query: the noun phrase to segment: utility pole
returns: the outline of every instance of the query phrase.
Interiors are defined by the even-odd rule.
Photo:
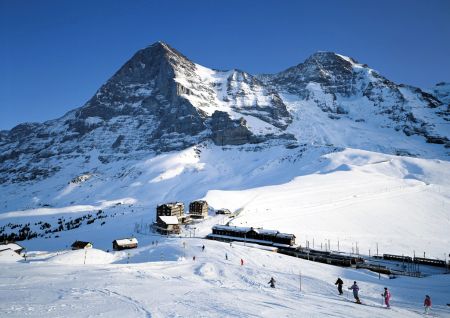
[[[301,294],[302,291],[302,277],[301,270],[299,270],[299,288]]]

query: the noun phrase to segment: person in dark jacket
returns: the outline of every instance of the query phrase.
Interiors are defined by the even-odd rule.
[[[268,283],[268,285],[269,283],[271,288],[275,288],[275,282],[276,282],[272,276],[270,280]]]
[[[336,286],[337,284],[338,288],[339,295],[342,295],[343,293],[342,286],[343,288],[343,282],[341,278],[338,278],[336,282],[335,283]]]

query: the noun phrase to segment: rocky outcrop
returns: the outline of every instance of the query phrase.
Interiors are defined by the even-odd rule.
[[[242,118],[235,120],[231,119],[228,113],[219,111],[213,113],[209,124],[211,128],[212,134],[212,139],[215,144],[220,146],[229,145],[241,145],[249,143],[256,142],[256,138],[253,137],[251,133],[246,126],[246,121]]]

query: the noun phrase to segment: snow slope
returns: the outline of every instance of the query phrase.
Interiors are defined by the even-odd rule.
[[[62,174],[36,185],[18,186],[12,190],[18,201],[4,201],[7,210],[0,216],[0,225],[30,223],[30,227],[39,232],[40,222],[47,222],[54,228],[58,226],[59,218],[64,217],[66,221],[78,217],[91,215],[79,228],[49,234],[23,243],[30,250],[58,250],[70,245],[76,239],[93,241],[95,247],[109,249],[113,239],[129,236],[136,232],[136,223],[146,225],[154,221],[156,205],[163,202],[182,201],[187,206],[190,201],[205,198],[213,209],[226,208],[241,213],[231,222],[236,225],[259,226],[295,234],[299,243],[314,239],[318,245],[329,239],[336,250],[339,239],[340,249],[348,251],[358,242],[360,251],[366,253],[378,243],[381,252],[412,254],[416,252],[443,259],[450,246],[450,241],[447,232],[450,227],[449,196],[450,163],[446,161],[394,156],[361,150],[303,146],[291,149],[275,146],[258,149],[251,147],[218,147],[209,143],[183,151],[161,155],[137,162],[123,170],[112,164],[66,194],[64,182],[69,176]],[[105,217],[87,224],[87,220],[94,218],[100,209]],[[197,230],[203,235],[210,233],[211,223]],[[108,177],[119,173],[123,176],[119,180]],[[67,173],[73,172],[73,167],[67,167]],[[33,208],[37,201],[42,206]],[[14,196],[6,192],[5,197]]]
[[[99,265],[73,265],[83,258],[75,259],[77,253],[72,253],[72,258],[63,258],[67,263],[52,261],[56,256],[47,260],[40,258],[30,258],[29,263],[3,264],[0,273],[0,315],[10,317],[84,317],[88,316],[155,317],[321,317],[421,317],[424,294],[431,295],[433,302],[432,317],[450,317],[450,312],[446,304],[450,290],[450,275],[440,275],[419,279],[402,277],[392,280],[364,270],[345,269],[306,261],[246,246],[194,239],[167,239],[156,246],[150,244],[151,237],[138,237],[146,243],[146,247],[130,251],[132,255],[126,264],[127,256],[121,254],[122,264],[115,263]],[[358,281],[363,305],[353,304],[350,291],[339,297],[333,282],[340,276],[344,281],[345,290],[354,280]],[[388,310],[382,307],[380,294],[385,286],[389,288],[393,296],[391,301],[392,309]],[[93,253],[99,262],[106,259],[99,253],[89,249],[86,254],[89,259]],[[276,289],[270,289],[268,283],[271,276],[276,279]],[[152,254],[160,255],[162,259],[152,261]],[[240,258],[244,258],[244,266],[240,266]],[[206,248],[203,253],[200,248],[204,243]],[[116,259],[118,252],[109,258]],[[14,293],[9,289],[14,285]]]

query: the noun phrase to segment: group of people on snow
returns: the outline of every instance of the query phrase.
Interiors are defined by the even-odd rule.
[[[361,304],[361,302],[359,296],[359,286],[358,286],[356,281],[354,281],[353,285],[347,289],[352,290],[354,298],[356,303]],[[387,287],[384,287],[384,292],[380,295],[383,297],[386,308],[390,308],[390,304],[391,294]],[[431,299],[429,295],[426,295],[424,301],[425,313],[428,314],[431,307]],[[343,295],[343,287],[344,281],[340,278],[339,277],[335,283],[336,284],[338,289],[339,295]]]

